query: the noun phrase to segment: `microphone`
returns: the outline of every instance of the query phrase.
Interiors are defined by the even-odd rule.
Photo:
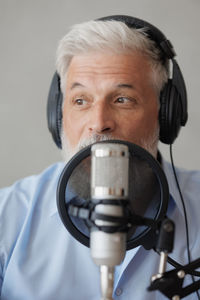
[[[122,144],[102,143],[96,143],[91,148],[91,199],[95,206],[94,210],[95,214],[94,226],[92,226],[90,233],[90,240],[91,256],[94,262],[100,267],[102,300],[108,300],[112,299],[114,272],[114,267],[122,262],[124,258],[126,250],[126,234],[123,230],[120,231],[118,221],[108,221],[102,220],[104,216],[112,216],[117,218],[124,217],[124,208],[128,200],[128,189],[129,167],[129,154],[128,147]]]

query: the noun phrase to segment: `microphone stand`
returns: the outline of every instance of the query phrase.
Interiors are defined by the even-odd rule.
[[[163,294],[170,299],[174,300],[178,300],[183,298],[198,290],[200,287],[200,280],[197,281],[183,288],[183,284],[184,280],[186,274],[190,274],[195,275],[195,269],[200,267],[200,258],[184,266],[180,265],[171,271],[165,272],[166,268],[166,264],[168,256],[168,253],[172,252],[173,247],[174,235],[174,224],[170,219],[165,219],[161,226],[158,243],[156,249],[160,254],[160,263],[158,272],[156,275],[152,276],[152,280],[150,285],[148,288],[149,291],[153,291],[158,290]]]
[[[180,267],[167,272],[165,272],[161,275],[157,277],[153,277],[152,280],[151,284],[148,288],[149,291],[159,290],[160,292],[170,299],[174,300],[178,300],[183,298],[198,290],[200,287],[200,280],[197,281],[183,288],[183,284],[184,280],[186,274],[191,274],[196,268],[200,267],[200,258],[198,258],[198,259],[184,266],[180,266]]]
[[[101,291],[102,299],[100,300],[113,300],[112,296],[114,283],[114,267],[110,267],[106,265],[101,265],[100,268],[100,273]]]

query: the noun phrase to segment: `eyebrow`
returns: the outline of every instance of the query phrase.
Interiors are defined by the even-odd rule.
[[[123,88],[134,89],[134,86],[130,84],[118,84],[117,87],[119,88]]]
[[[78,82],[74,82],[71,86],[70,90],[72,90],[77,87],[85,87],[85,86]]]

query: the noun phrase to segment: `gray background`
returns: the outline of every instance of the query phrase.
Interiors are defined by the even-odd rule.
[[[200,128],[199,123],[199,111],[200,105],[199,101],[200,39],[199,31],[200,27],[200,0],[126,0],[122,1],[112,0],[72,0],[0,0],[0,142],[0,186],[8,185],[19,178],[39,172],[50,164],[61,159],[60,152],[53,143],[47,129],[46,120],[46,101],[51,78],[55,69],[54,64],[56,48],[59,40],[65,33],[69,26],[76,23],[112,14],[127,14],[144,19],[159,27],[172,42],[178,55],[177,59],[184,75],[188,90],[189,110],[189,120],[186,128],[183,128],[174,146],[174,159],[176,164],[188,168],[200,168],[199,152],[200,148],[199,135]],[[169,160],[169,146],[159,145],[165,157]]]

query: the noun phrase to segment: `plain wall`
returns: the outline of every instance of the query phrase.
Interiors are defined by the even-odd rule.
[[[60,152],[53,143],[46,124],[46,103],[50,82],[55,69],[55,53],[58,42],[72,24],[112,14],[126,14],[145,19],[159,28],[171,41],[177,53],[177,59],[185,78],[188,92],[189,118],[187,125],[181,132],[173,147],[174,160],[177,165],[187,168],[200,168],[199,116],[200,106],[199,98],[200,42],[199,30],[200,26],[200,0],[171,0],[167,1],[151,0],[127,0],[123,1],[111,0],[92,1],[86,0],[75,0],[71,1],[63,0],[0,0],[0,109],[0,186],[9,185],[19,178],[39,172],[49,165],[61,159]],[[159,145],[164,157],[169,158],[169,146]]]

